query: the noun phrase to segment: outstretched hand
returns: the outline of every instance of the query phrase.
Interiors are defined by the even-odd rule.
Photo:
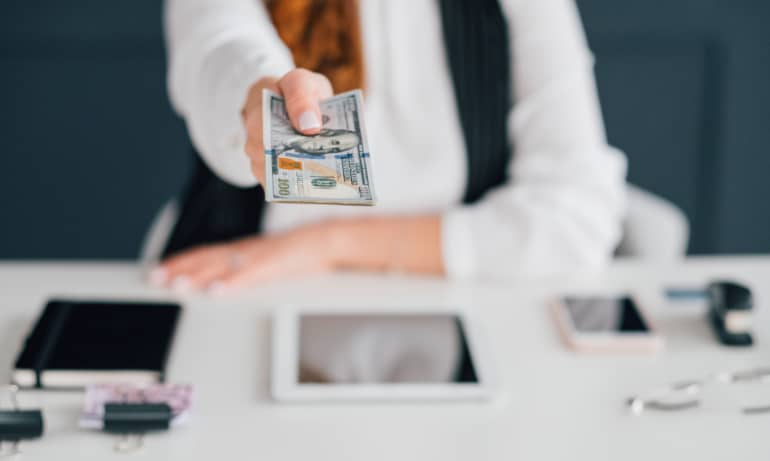
[[[264,89],[269,89],[283,96],[286,102],[287,111],[293,126],[298,131],[306,135],[318,134],[322,126],[322,118],[318,101],[332,96],[333,92],[331,84],[325,76],[305,69],[296,69],[289,72],[279,79],[272,77],[266,77],[259,80],[250,88],[245,105],[242,110],[242,116],[247,135],[245,150],[250,160],[252,172],[261,185],[265,183],[265,167],[263,137],[262,102]]]

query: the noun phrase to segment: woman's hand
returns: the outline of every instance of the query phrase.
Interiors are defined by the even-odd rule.
[[[439,275],[443,273],[440,240],[440,217],[435,215],[369,218],[324,221],[303,226],[291,231],[277,235],[248,238],[231,242],[197,247],[174,256],[165,261],[149,275],[153,284],[180,290],[204,290],[221,291],[267,281],[327,272],[337,269],[349,269],[371,271],[390,271]]]
[[[220,291],[247,286],[260,282],[324,272],[331,270],[333,265],[333,250],[327,231],[321,226],[313,225],[273,236],[251,237],[231,242],[199,246],[167,259],[151,273],[150,279],[153,284],[170,288],[180,291]]]
[[[242,116],[247,135],[245,150],[251,162],[252,173],[261,184],[265,184],[265,162],[264,157],[262,113],[263,89],[269,89],[283,96],[286,101],[287,111],[294,127],[300,132],[307,135],[319,134],[322,126],[322,118],[318,102],[333,95],[331,83],[325,76],[303,69],[296,69],[289,72],[280,79],[269,77],[260,79],[250,88],[245,105],[242,110]]]

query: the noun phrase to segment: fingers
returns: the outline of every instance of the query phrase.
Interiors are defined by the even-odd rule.
[[[261,185],[265,186],[265,169],[264,148],[262,145],[262,138],[261,134],[258,136],[248,136],[245,148],[246,153],[249,159],[251,171],[253,175]]]
[[[280,91],[275,78],[267,77],[256,82],[251,88],[242,112],[243,119],[247,137],[246,138],[245,151],[250,161],[252,173],[261,184],[265,184],[265,166],[263,141],[262,110],[263,89],[269,89],[276,92]]]
[[[262,238],[250,237],[236,241],[220,244],[200,246],[175,255],[162,262],[150,275],[150,283],[156,286],[168,288],[178,292],[202,291],[217,292],[233,286],[243,286],[243,282],[256,280],[252,276],[257,275],[263,271],[261,261],[265,246]],[[230,283],[235,279],[238,283]]]
[[[312,135],[320,132],[322,125],[322,116],[318,102],[333,95],[332,87],[328,79],[320,74],[303,69],[295,69],[284,76],[278,83],[280,91],[285,99],[288,114],[295,129],[305,134]]]
[[[242,270],[232,271],[222,276],[218,283],[218,290],[222,291],[247,287],[255,284],[275,281],[288,277],[297,277],[329,271],[333,266],[327,254],[323,251],[325,243],[320,244],[324,230],[322,226],[306,226],[306,227],[261,240],[263,246],[253,245],[240,247],[244,260]]]
[[[222,244],[201,246],[181,253],[166,260],[151,273],[149,281],[155,285],[167,287],[179,291],[206,290],[212,292],[224,291],[291,276],[293,277],[327,271],[333,268],[323,242],[318,233],[323,229],[316,227],[306,227],[278,235],[246,238]]]
[[[263,78],[258,81],[250,88],[246,103],[243,108],[242,114],[247,136],[245,147],[245,151],[250,160],[252,174],[261,184],[265,184],[265,163],[264,156],[262,116],[262,94],[264,89],[269,89],[277,93],[282,94],[286,101],[287,111],[294,128],[307,135],[312,135],[320,132],[322,125],[322,117],[318,103],[322,99],[330,97],[334,94],[329,80],[323,75],[303,69],[296,69],[289,72],[280,80],[270,77]]]
[[[266,282],[278,279],[279,270],[269,265],[251,265],[240,270],[234,271],[224,274],[216,281],[216,285],[213,287],[216,292],[223,291],[221,292],[247,287],[258,282]]]
[[[233,255],[235,251],[230,244],[197,247],[174,256],[165,261],[150,274],[150,282],[157,286],[163,286],[181,292],[208,289],[213,283],[227,275],[233,268]]]

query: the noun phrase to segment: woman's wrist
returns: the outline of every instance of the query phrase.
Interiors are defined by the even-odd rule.
[[[314,258],[323,265],[331,269],[335,269],[341,266],[343,248],[344,230],[342,226],[336,221],[326,221],[307,225],[290,232],[290,234],[295,240],[301,244],[308,256]]]
[[[242,119],[245,121],[247,114],[253,109],[261,106],[262,94],[262,89],[275,87],[278,81],[278,78],[270,76],[266,76],[257,80],[249,87],[244,104],[241,110]]]
[[[317,229],[316,240],[321,248],[317,249],[331,269],[340,269],[361,267],[365,265],[367,259],[366,254],[367,253],[359,233],[363,224],[360,220],[347,220],[340,219],[322,222],[315,225]]]
[[[387,253],[382,251],[377,242],[382,240],[381,232],[384,223],[376,223],[385,219],[337,219],[314,224],[308,229],[312,235],[308,236],[313,242],[314,247],[312,251],[319,257],[332,269],[354,269],[377,270],[384,269],[387,264]]]
[[[326,221],[312,226],[314,235],[309,237],[317,244],[315,252],[333,269],[360,269],[374,271],[401,271],[443,274],[440,245],[440,216],[417,216],[412,217],[373,218]]]

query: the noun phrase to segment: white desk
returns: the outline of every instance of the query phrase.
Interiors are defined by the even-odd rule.
[[[743,416],[734,409],[711,406],[676,414],[647,414],[633,418],[623,406],[627,396],[676,380],[726,370],[770,364],[770,258],[699,258],[675,267],[651,267],[620,262],[604,273],[563,279],[477,284],[383,277],[339,276],[276,284],[231,297],[190,296],[182,299],[186,308],[172,354],[168,376],[173,381],[194,383],[197,393],[190,425],[165,434],[147,436],[144,450],[130,459],[390,460],[543,460],[658,460],[765,460],[770,459],[770,415]],[[495,358],[502,384],[498,398],[488,403],[278,405],[269,400],[269,310],[285,303],[366,306],[424,306],[467,305],[477,311]],[[46,264],[0,263],[0,379],[6,381],[18,343],[47,297],[56,295],[101,297],[168,298],[169,294],[144,286],[137,268],[129,264]],[[565,290],[635,291],[654,316],[667,341],[667,349],[658,356],[577,356],[563,347],[544,307],[544,300]],[[758,312],[757,345],[749,350],[718,347],[697,306],[671,304],[662,298],[663,285],[701,284],[716,276],[742,279],[754,288]],[[21,394],[22,405],[43,407],[47,431],[43,439],[23,444],[23,460],[98,460],[126,458],[112,453],[113,436],[76,429],[81,394],[31,391]]]

